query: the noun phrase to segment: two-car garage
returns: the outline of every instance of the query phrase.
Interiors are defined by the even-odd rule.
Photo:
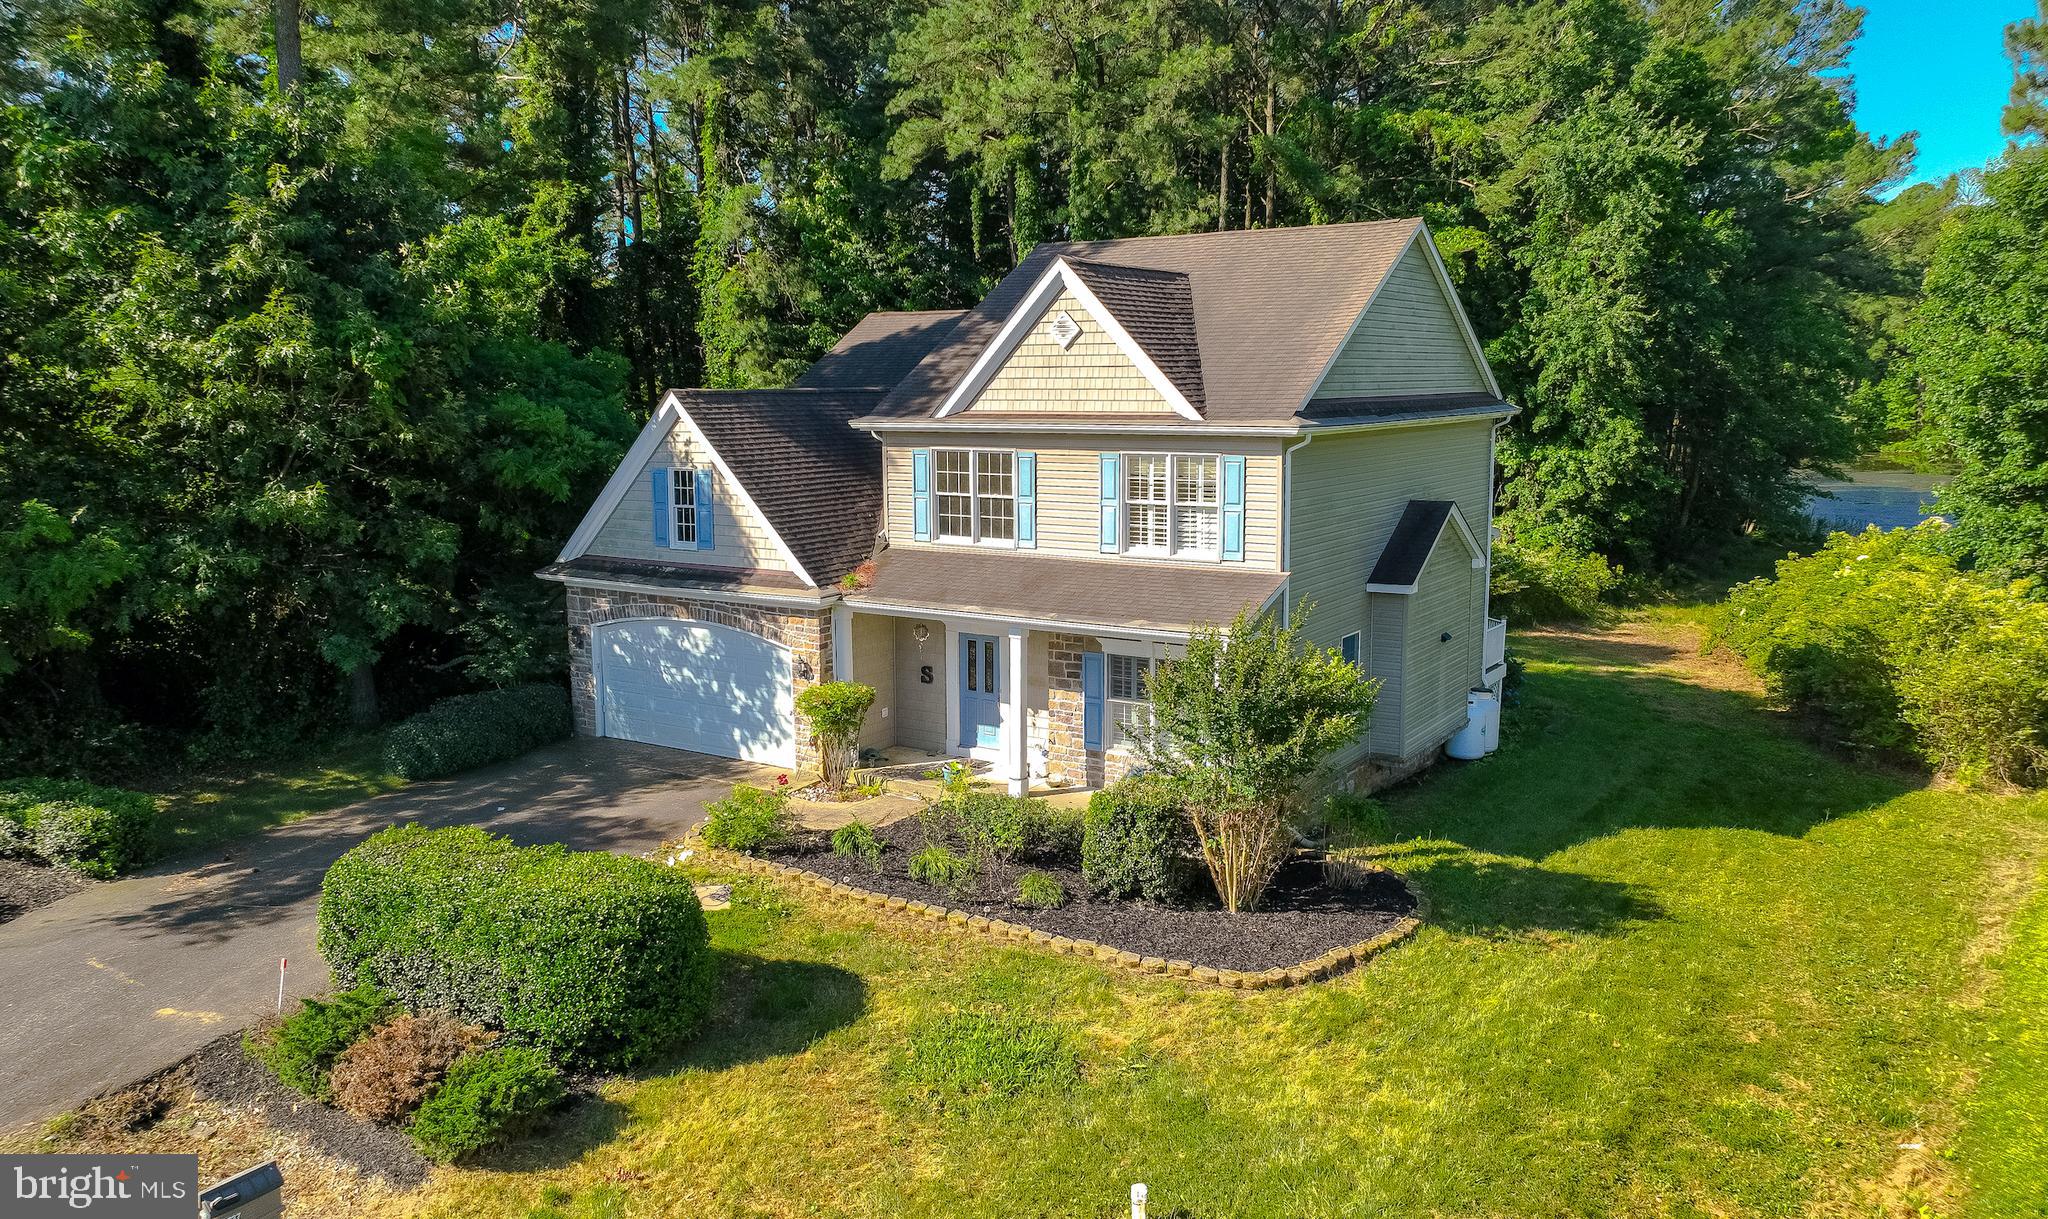
[[[711,623],[666,619],[629,619],[597,625],[592,631],[591,656],[597,706],[597,735],[780,766],[793,766],[796,752],[791,650],[749,632]]]

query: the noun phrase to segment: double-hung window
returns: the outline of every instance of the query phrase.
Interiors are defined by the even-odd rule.
[[[673,515],[672,548],[695,548],[698,541],[698,515],[696,470],[692,467],[675,467],[671,474],[671,504]]]
[[[943,541],[1013,543],[1016,536],[1017,508],[1015,454],[1005,451],[940,449],[933,452],[938,537]]]
[[[1149,724],[1151,715],[1149,685],[1155,661],[1148,657],[1109,652],[1107,659],[1107,701],[1112,732],[1109,744],[1113,748],[1131,744],[1135,731]]]
[[[1123,493],[1126,522],[1124,548],[1129,553],[1177,557],[1215,559],[1220,557],[1220,459],[1212,455],[1152,454],[1124,454],[1125,473]]]

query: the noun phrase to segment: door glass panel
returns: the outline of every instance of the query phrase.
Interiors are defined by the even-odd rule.
[[[978,652],[973,641],[969,640],[966,647],[967,672],[966,679],[966,688],[970,691],[978,691],[979,687],[977,662]]]
[[[995,649],[993,641],[984,641],[983,645],[984,657],[984,671],[986,675],[986,683],[983,692],[993,694],[997,692]]]

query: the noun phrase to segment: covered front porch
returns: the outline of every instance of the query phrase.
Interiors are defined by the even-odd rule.
[[[833,655],[849,678],[878,691],[862,735],[862,749],[880,752],[885,765],[951,758],[972,759],[979,772],[1020,796],[1032,791],[1093,789],[1126,773],[1135,761],[1118,737],[1119,714],[1136,699],[1112,700],[1109,684],[1110,655],[1131,657],[1117,666],[1127,680],[1131,665],[1172,654],[1183,636],[1107,637],[1046,629],[982,617],[930,614],[922,611],[857,609],[841,604],[833,613]]]

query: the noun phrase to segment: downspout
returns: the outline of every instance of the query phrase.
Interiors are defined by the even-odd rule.
[[[1291,526],[1293,486],[1292,459],[1296,450],[1306,447],[1314,438],[1314,432],[1307,432],[1296,442],[1283,450],[1283,472],[1281,538],[1281,568],[1290,574],[1283,598],[1283,621],[1292,625],[1291,555]]]

